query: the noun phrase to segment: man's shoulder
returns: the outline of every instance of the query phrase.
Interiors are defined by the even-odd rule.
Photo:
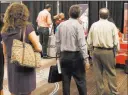
[[[41,12],[47,13],[45,14],[51,15],[49,11],[45,9]]]
[[[40,14],[44,13],[43,12],[43,10],[38,13]]]
[[[117,26],[112,22],[108,21],[109,24],[113,26]]]
[[[71,20],[66,20],[62,22],[58,25],[70,25],[68,24],[72,25],[70,24],[74,25],[74,24],[79,26],[80,24],[80,26],[82,25],[78,22],[80,21],[76,21],[72,22]]]
[[[100,21],[101,20],[97,21],[92,24],[93,26],[97,25],[101,23]],[[115,26],[115,24],[109,21],[106,21],[106,23],[111,24],[109,25]]]
[[[48,12],[48,11],[44,9],[45,10],[40,11],[39,14],[41,13],[45,13]]]
[[[109,25],[110,26],[113,28],[117,27],[116,26],[115,23],[108,21],[107,22]]]
[[[59,27],[62,26],[67,23],[67,20],[62,22],[59,24]]]
[[[95,26],[99,24],[99,21],[97,21],[95,22],[90,26]]]

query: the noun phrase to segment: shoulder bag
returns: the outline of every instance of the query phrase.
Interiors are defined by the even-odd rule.
[[[39,67],[39,66],[41,62],[41,56],[39,52],[35,52],[33,46],[32,48],[32,44],[31,46],[30,44],[25,42],[26,32],[25,34],[26,30],[26,28],[25,26],[23,33],[23,37],[22,35],[23,39],[22,41],[15,39],[13,40],[12,49],[11,59],[11,63],[14,63],[15,65],[15,63],[19,65],[24,67],[35,68]],[[21,31],[20,31],[21,33],[23,32]]]

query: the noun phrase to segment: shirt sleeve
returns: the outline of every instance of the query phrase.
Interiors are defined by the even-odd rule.
[[[40,14],[40,12],[37,17],[36,22],[38,22],[41,17]]]
[[[55,33],[56,39],[56,44],[57,50],[57,54],[60,54],[61,51],[60,46],[61,48],[60,44],[61,45],[60,32],[60,25],[56,28],[59,30]]]
[[[2,42],[3,40],[4,42],[7,38],[7,34],[5,33],[1,33]]]
[[[113,41],[115,46],[117,46],[117,51],[121,50],[120,49],[119,39],[118,32],[119,32],[116,26],[114,24],[113,33]]]
[[[85,39],[86,41],[84,34],[84,30],[82,26],[82,25],[79,24],[77,27],[79,27],[77,29],[78,33],[77,40],[78,38],[78,43],[80,50],[80,51],[82,54],[84,59],[87,59],[88,58],[87,45]]]
[[[93,25],[92,25],[89,31],[89,33],[87,39],[88,50],[91,51],[93,50],[93,39],[92,41],[93,38],[92,37]]]
[[[27,37],[32,31],[35,31],[32,24],[28,24],[26,28],[26,33]]]

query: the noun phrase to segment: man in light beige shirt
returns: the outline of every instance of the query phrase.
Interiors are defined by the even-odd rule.
[[[51,14],[49,13],[50,11],[52,6],[49,4],[48,3],[45,7],[45,9],[38,14],[37,20],[38,26],[38,30],[37,30],[40,36],[40,42],[42,46],[43,50],[43,53],[42,55],[45,59],[47,56],[47,51],[49,36],[49,30],[51,23],[52,25]]]
[[[119,43],[118,32],[117,28],[113,23],[108,21],[107,19],[109,15],[109,10],[105,8],[101,8],[99,13],[100,19],[100,20],[96,22],[91,26],[87,40],[89,47],[89,49],[92,53],[93,67],[96,80],[96,83],[97,95],[103,95],[104,93],[103,73],[105,70],[105,72],[107,76],[109,88],[111,92],[111,94],[109,95],[117,95],[119,94],[117,89],[116,74],[115,65],[115,61],[113,49],[114,46],[117,46],[117,50],[119,50]]]

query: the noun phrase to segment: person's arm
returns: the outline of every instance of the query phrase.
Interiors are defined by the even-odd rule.
[[[6,50],[6,46],[4,42],[2,40],[3,51],[5,62],[3,63],[6,63],[7,54]]]
[[[40,14],[40,12],[37,17],[36,22],[38,22],[41,17]]]
[[[113,35],[114,45],[117,46],[117,51],[121,50],[120,49],[120,45],[119,40],[118,30],[116,26],[114,25],[113,31]]]
[[[76,26],[78,27],[77,30],[78,36],[77,34],[78,43],[80,50],[80,51],[82,54],[84,59],[86,60],[88,58],[87,45],[85,40],[84,31],[82,25],[78,25],[80,26]]]
[[[60,34],[60,30],[59,32],[60,24],[57,28],[58,31],[55,33],[56,39],[56,43],[57,51],[58,57],[61,51],[60,47],[61,43]]]
[[[39,20],[41,20],[41,13],[39,13],[36,20],[38,26],[37,27],[38,29],[39,25]]]
[[[92,41],[93,38],[92,37],[93,25],[92,25],[89,31],[89,33],[87,37],[88,50],[91,51],[93,50],[93,39]]]
[[[2,40],[3,50],[3,54],[6,55],[6,46],[4,42]]]
[[[35,51],[40,52],[42,51],[42,47],[36,34],[35,35],[35,31],[32,31],[28,36],[29,39],[33,46],[35,50]]]
[[[47,24],[50,25],[52,24],[51,16],[50,12],[47,17]]]

